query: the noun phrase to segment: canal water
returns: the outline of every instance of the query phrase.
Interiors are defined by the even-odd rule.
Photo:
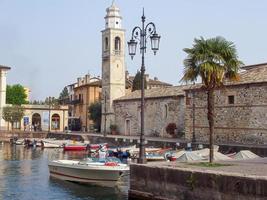
[[[34,149],[21,146],[10,145],[9,143],[0,143],[0,200],[75,200],[124,200],[128,199],[127,195],[128,191],[128,180],[123,180],[116,188],[109,188],[79,184],[65,181],[61,181],[50,177],[48,167],[48,160],[59,159],[82,159],[86,157],[86,154],[79,152],[64,152],[60,149],[46,149],[36,148]]]

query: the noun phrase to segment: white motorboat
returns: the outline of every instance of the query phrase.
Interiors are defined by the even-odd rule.
[[[44,144],[44,148],[62,148],[66,145],[82,145],[86,146],[89,142],[88,141],[82,142],[70,140],[61,140],[49,139],[46,139],[42,140]]]
[[[43,141],[43,147],[46,148],[62,148],[63,146],[63,144],[60,144],[52,142],[47,141]]]
[[[17,139],[15,142],[16,145],[24,145],[24,139]]]
[[[112,187],[116,185],[120,178],[129,174],[129,166],[125,164],[119,163],[116,161],[107,159],[103,162],[99,162],[96,158],[89,158],[83,161],[67,160],[55,160],[48,163],[50,174],[50,176],[63,180],[76,182],[93,184],[98,185]]]

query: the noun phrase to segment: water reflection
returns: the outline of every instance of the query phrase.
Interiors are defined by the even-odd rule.
[[[38,199],[42,200],[57,199],[71,200],[74,199],[83,200],[87,199],[92,200],[123,200],[127,199],[128,184],[126,179],[121,186],[114,188],[107,188],[95,186],[83,185],[50,178],[47,164],[48,160],[57,159],[82,159],[87,156],[84,152],[69,152],[65,153],[60,149],[45,149],[43,150],[39,148],[33,149],[28,149],[21,146],[13,146],[6,143],[4,144],[0,144],[0,199],[25,200]]]

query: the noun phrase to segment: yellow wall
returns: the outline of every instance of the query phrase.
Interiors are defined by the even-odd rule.
[[[91,104],[100,100],[100,96],[101,88],[98,87],[100,86],[96,86],[88,84],[89,85],[83,85],[79,87],[74,88],[74,97],[75,95],[78,100],[80,94],[81,96],[82,94],[82,102],[74,105],[74,117],[78,117],[80,118],[82,123],[82,127],[87,127],[87,130],[89,130],[91,125],[93,125],[93,123],[89,118],[88,108]]]

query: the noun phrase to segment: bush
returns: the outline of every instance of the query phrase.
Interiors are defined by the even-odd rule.
[[[175,133],[175,129],[176,131],[177,127],[175,123],[169,123],[166,128],[166,132],[171,135],[174,135]]]

